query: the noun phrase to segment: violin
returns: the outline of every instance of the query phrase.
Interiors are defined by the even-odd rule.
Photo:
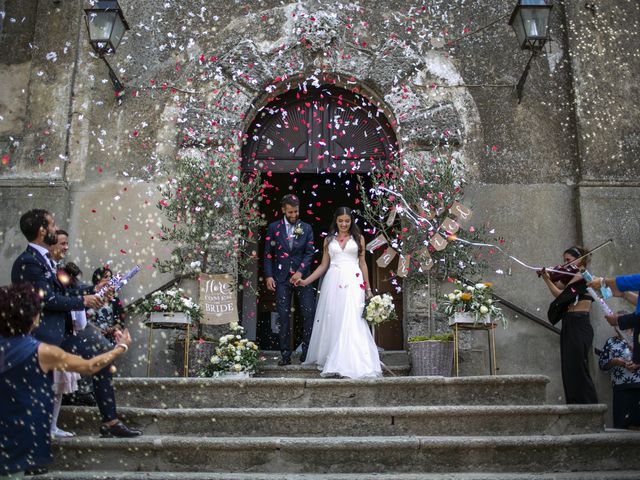
[[[543,272],[547,271],[550,279],[553,283],[560,282],[566,285],[571,281],[574,276],[580,272],[580,269],[572,264],[566,264],[562,265],[557,265],[549,269],[544,269],[537,271],[538,276],[541,276]]]

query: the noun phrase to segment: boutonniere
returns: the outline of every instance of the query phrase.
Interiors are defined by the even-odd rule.
[[[304,231],[301,224],[299,223],[294,226],[293,233],[294,238],[298,239],[304,232]]]

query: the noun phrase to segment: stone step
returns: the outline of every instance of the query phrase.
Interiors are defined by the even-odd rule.
[[[380,350],[379,354],[381,362],[387,365],[410,365],[410,358],[408,352],[404,350]],[[279,360],[280,360],[281,356],[279,351],[262,350],[260,353],[260,357],[264,359],[261,363],[263,365],[276,365]],[[299,364],[300,353],[295,351],[292,355],[292,363]]]
[[[320,378],[320,372],[316,365],[301,365],[299,360],[300,354],[294,352],[292,355],[292,364],[284,367],[276,365],[281,358],[279,351],[261,351],[261,356],[264,360],[261,363],[258,371],[255,377],[277,378]],[[408,354],[405,350],[397,351],[380,351],[380,358],[383,365],[382,370],[384,376],[409,376],[411,367]]]
[[[187,435],[208,437],[231,436],[237,435],[262,437],[273,436],[307,437],[312,436],[400,436],[419,435],[424,436],[489,435],[564,435],[603,432],[605,405],[490,406],[424,406],[400,407],[308,408],[280,408],[160,409],[123,407],[119,409],[119,415],[127,424],[141,429],[148,435]],[[63,407],[59,422],[61,428],[83,435],[96,433],[100,422],[98,410],[90,407]]]
[[[544,404],[548,378],[540,375],[507,375],[451,378],[447,377],[391,377],[357,380],[343,379],[259,378],[239,379],[185,378],[119,378],[114,380],[118,406],[162,408],[276,407],[347,407],[380,406],[455,405],[525,405]]]
[[[98,471],[59,471],[35,477],[39,480],[639,480],[640,472],[636,471],[592,471],[541,473],[451,473],[441,474],[411,473],[397,473],[387,474],[383,473],[325,474],[300,474],[278,473],[274,474],[260,473],[221,473],[199,472],[120,472]]]
[[[561,436],[441,437],[407,436],[395,437],[268,438],[145,436],[132,439],[105,439],[97,437],[83,436],[54,441],[54,463],[51,470],[161,471],[165,472],[294,473],[377,473],[526,472],[640,470],[640,456],[628,453],[640,449],[640,435],[633,433],[606,432],[595,434]]]
[[[275,364],[264,364],[255,375],[258,378],[321,378],[320,371],[317,367],[308,365],[293,364],[285,366],[279,366]],[[385,365],[382,369],[383,376],[387,377],[400,376],[408,376],[410,373],[410,365]]]

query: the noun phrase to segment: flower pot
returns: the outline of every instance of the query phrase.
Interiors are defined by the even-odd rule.
[[[418,376],[451,376],[453,364],[454,344],[452,341],[440,341],[424,340],[426,341],[412,342],[409,343],[410,355],[412,370],[412,374]]]
[[[481,324],[488,325],[492,323],[490,315],[483,315],[476,318],[475,312],[455,312],[453,316],[449,318],[449,325],[451,326],[455,324]]]

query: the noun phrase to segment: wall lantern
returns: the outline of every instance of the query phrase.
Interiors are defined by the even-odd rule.
[[[532,54],[516,87],[516,91],[518,96],[518,103],[520,103],[522,98],[522,92],[529,72],[532,59],[542,50],[548,38],[548,30],[550,13],[553,6],[550,0],[518,0],[510,18],[509,23],[513,28],[516,34],[521,50],[531,50]]]
[[[124,86],[120,81],[104,56],[114,53],[119,45],[125,32],[129,30],[129,26],[124,17],[122,11],[117,1],[106,1],[102,0],[95,2],[92,7],[85,9],[85,18],[89,37],[89,41],[97,55],[104,61],[108,68],[110,79],[114,87],[119,104],[125,90]]]

